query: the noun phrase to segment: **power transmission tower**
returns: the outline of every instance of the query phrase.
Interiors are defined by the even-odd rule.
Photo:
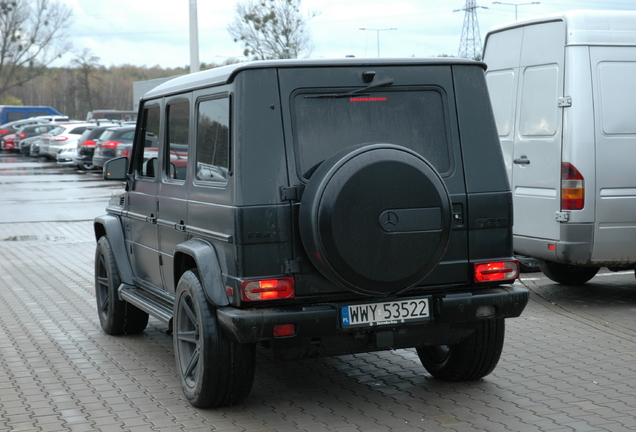
[[[458,56],[460,57],[472,59],[481,59],[482,51],[482,45],[476,9],[481,8],[487,9],[487,7],[479,6],[476,5],[476,0],[466,0],[466,3],[463,9],[456,9],[452,12],[465,11],[465,14]]]

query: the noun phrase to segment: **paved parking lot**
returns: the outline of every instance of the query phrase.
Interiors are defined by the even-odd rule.
[[[602,274],[584,286],[567,288],[552,284],[539,273],[526,274],[521,282],[533,289],[532,299],[521,318],[508,320],[506,345],[499,365],[493,374],[478,382],[452,384],[435,381],[424,370],[413,350],[333,357],[295,362],[274,362],[265,351],[259,352],[255,386],[249,398],[240,405],[224,409],[201,410],[190,407],[182,396],[174,366],[172,342],[159,321],[152,321],[147,330],[139,336],[109,337],[101,331],[94,304],[93,283],[93,242],[90,221],[68,222],[0,223],[0,431],[318,431],[359,432],[425,431],[636,431],[636,280],[632,272]]]

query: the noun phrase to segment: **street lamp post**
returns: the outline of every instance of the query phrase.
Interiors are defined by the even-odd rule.
[[[515,7],[515,22],[518,18],[517,17],[517,12],[518,6],[529,5],[533,5],[540,4],[540,2],[531,2],[518,4],[495,1],[496,2],[492,2],[493,4],[510,5]]]
[[[366,28],[363,27],[358,29],[361,30],[375,31],[377,35],[377,56],[380,57],[380,36],[379,38],[380,31],[398,30],[396,29],[398,28],[390,28],[378,29]]]

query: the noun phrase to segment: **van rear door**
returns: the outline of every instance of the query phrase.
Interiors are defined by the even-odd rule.
[[[515,211],[513,233],[518,236],[558,240],[560,231],[554,215],[560,210],[561,161],[563,108],[559,108],[559,99],[563,96],[564,82],[563,77],[565,49],[565,25],[562,20],[522,27],[491,34],[488,39],[484,59],[488,64],[487,80],[512,190]]]

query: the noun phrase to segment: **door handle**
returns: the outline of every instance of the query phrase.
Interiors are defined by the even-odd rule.
[[[515,159],[512,161],[516,164],[526,165],[530,164],[530,160],[524,155],[525,156],[521,156],[521,158]]]
[[[152,214],[148,217],[146,217],[146,221],[149,223],[156,224],[157,222],[157,217]]]

